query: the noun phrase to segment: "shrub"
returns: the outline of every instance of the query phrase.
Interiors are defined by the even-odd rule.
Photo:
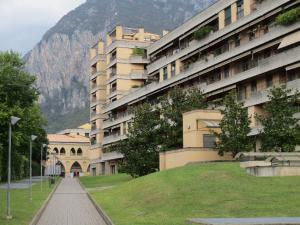
[[[144,56],[145,54],[145,49],[141,48],[134,48],[132,54],[132,55],[137,56]]]
[[[279,25],[287,26],[292,24],[298,21],[300,21],[300,7],[294,9],[292,9],[286,12],[281,14],[276,17],[276,23]]]
[[[209,35],[209,34],[212,30],[213,29],[209,26],[204,26],[206,27],[202,27],[195,31],[194,34],[194,39],[199,40],[203,39],[204,38]]]

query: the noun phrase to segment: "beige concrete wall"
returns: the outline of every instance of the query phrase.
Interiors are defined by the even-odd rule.
[[[175,74],[178,75],[181,73],[181,69],[182,63],[180,60],[176,60],[175,65]]]
[[[91,48],[90,51],[90,59],[92,59],[96,57],[97,52],[95,48]]]
[[[225,26],[225,10],[221,10],[223,11],[219,12],[219,30],[223,29]]]
[[[232,23],[233,23],[237,21],[237,3],[235,3],[231,5],[231,9],[232,19]]]
[[[203,147],[203,134],[211,134],[210,129],[205,127],[205,125],[200,126],[201,119],[202,120],[209,120],[218,121],[222,119],[222,116],[219,110],[196,110],[194,111],[188,112],[183,114],[183,146],[184,148],[195,147]],[[213,129],[214,131],[218,131],[218,129]]]
[[[256,115],[260,116],[260,115],[262,116],[266,114],[263,108],[261,107],[263,106],[250,106],[252,107],[248,107],[248,115],[250,118],[251,124],[250,122],[250,127],[256,127],[260,125],[258,120],[256,119]]]
[[[165,152],[160,153],[160,170],[164,170],[179,167],[184,166],[190,163],[199,162],[213,161],[226,160],[231,160],[233,159],[231,155],[229,154],[224,155],[223,157],[219,156],[217,151],[209,150],[203,150],[199,148],[184,148],[186,149],[181,149],[173,151]]]
[[[251,14],[252,8],[253,3],[254,5],[254,0],[244,0],[244,15],[246,16]]]
[[[117,58],[120,59],[128,59],[132,56],[132,52],[133,50],[129,48],[117,48]]]

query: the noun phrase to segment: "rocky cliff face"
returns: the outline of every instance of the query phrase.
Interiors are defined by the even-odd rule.
[[[88,121],[89,103],[89,72],[89,47],[95,43],[100,37],[104,37],[105,33],[111,29],[117,24],[132,27],[144,27],[148,31],[159,33],[164,29],[171,30],[193,15],[209,5],[216,0],[105,0],[86,0],[88,1],[65,16],[52,28],[46,33],[40,43],[25,56],[27,70],[32,73],[37,75],[37,84],[40,89],[41,95],[41,102],[42,108],[49,122],[48,130],[52,132],[69,127],[76,126],[81,123]]]

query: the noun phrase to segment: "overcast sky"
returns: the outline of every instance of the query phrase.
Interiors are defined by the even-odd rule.
[[[34,45],[40,41],[44,33],[56,23],[59,19],[70,11],[86,1],[87,0],[0,0],[0,51],[9,50],[19,51],[22,55],[26,53],[34,47]]]

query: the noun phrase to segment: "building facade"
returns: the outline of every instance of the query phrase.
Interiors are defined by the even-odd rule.
[[[292,89],[300,88],[300,22],[296,20],[288,25],[281,25],[276,22],[277,16],[290,10],[300,7],[300,1],[296,0],[219,0],[214,4],[147,47],[147,58],[144,62],[147,68],[147,77],[143,84],[131,91],[125,88],[133,84],[127,81],[129,85],[122,88],[109,79],[111,85],[105,86],[110,90],[120,90],[112,96],[107,89],[106,103],[101,106],[102,119],[98,127],[103,134],[97,143],[103,150],[109,145],[126,138],[126,130],[129,122],[132,117],[128,111],[129,107],[148,101],[156,105],[158,97],[168,92],[172,87],[177,86],[186,89],[197,87],[201,89],[207,98],[211,109],[220,107],[221,101],[232,89],[238,93],[238,101],[243,102],[251,118],[251,126],[252,130],[249,135],[258,135],[261,126],[254,116],[264,114],[263,106],[268,100],[267,94],[269,88],[283,84]],[[106,58],[112,57],[114,47],[125,43],[115,42],[111,43],[111,38],[107,39]],[[111,63],[108,59],[107,73],[111,72],[114,66],[121,61],[113,58]],[[126,73],[121,66],[117,73]],[[118,37],[117,28],[113,33],[113,37]],[[255,150],[261,149],[258,141]]]
[[[89,138],[79,135],[52,134],[51,134],[47,135],[49,142],[47,153],[46,166],[45,175],[59,175],[68,177],[90,175],[90,168],[89,166],[90,162],[89,157],[90,142]]]
[[[91,168],[93,175],[106,174],[115,174],[118,170],[116,162],[124,157],[120,154],[116,153],[106,153],[102,150],[118,139],[126,138],[126,134],[128,129],[128,122],[131,117],[127,111],[127,107],[120,107],[118,111],[114,111],[107,113],[102,112],[105,106],[117,101],[125,96],[129,95],[145,85],[147,78],[146,67],[149,62],[146,56],[146,52],[145,48],[155,41],[159,39],[158,35],[147,32],[142,28],[137,29],[120,26],[116,26],[112,31],[107,34],[106,44],[101,40],[92,48],[90,53],[91,59],[91,75],[90,80],[91,92],[90,90],[91,98],[91,117],[90,121],[91,125],[91,131],[90,135],[91,141],[91,147],[90,151],[91,159]]]

